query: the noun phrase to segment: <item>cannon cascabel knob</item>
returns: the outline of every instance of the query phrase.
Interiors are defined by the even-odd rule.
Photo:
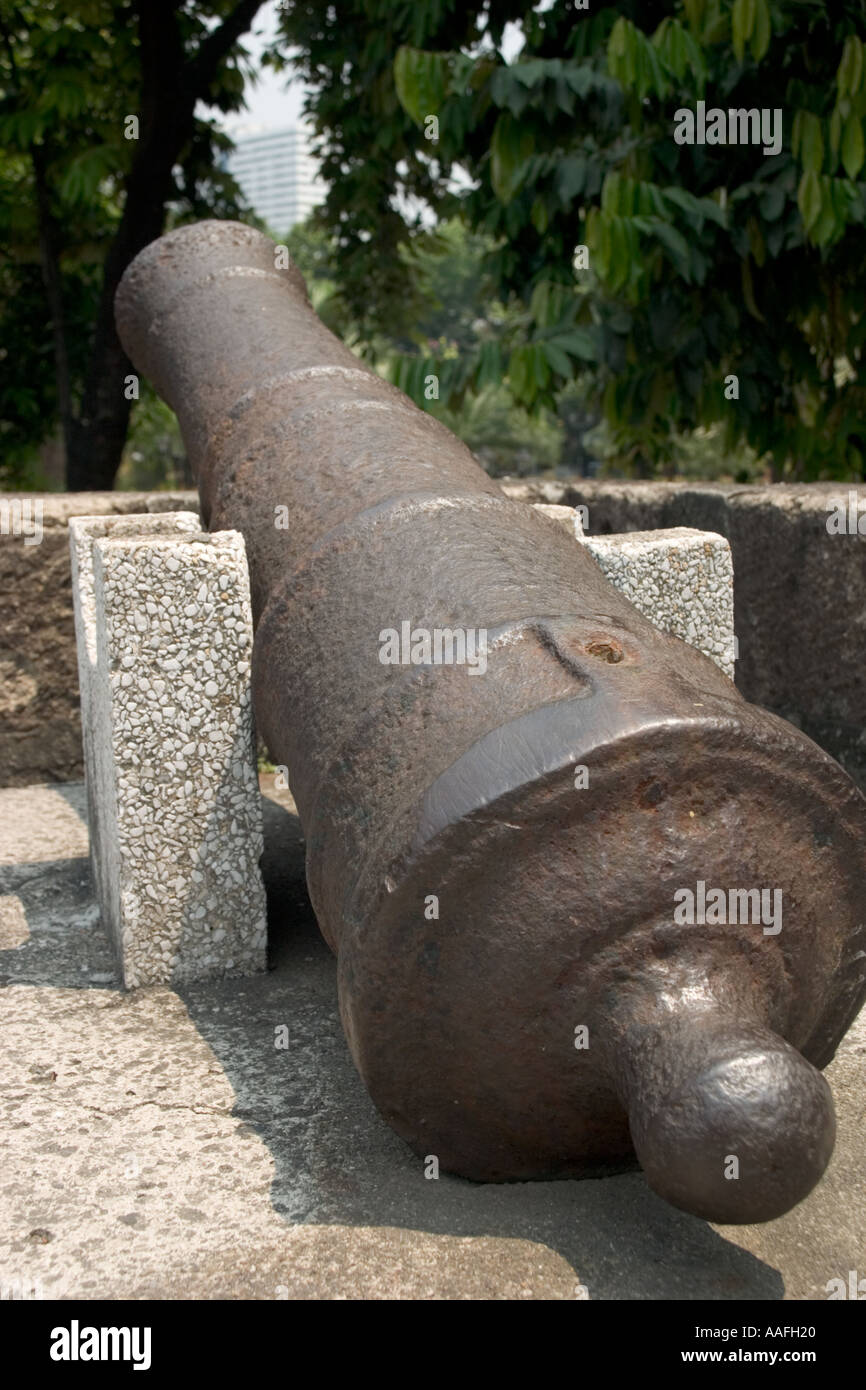
[[[621,990],[598,1028],[609,1046],[618,1092],[627,1111],[636,1154],[652,1188],[674,1205],[719,1223],[767,1220],[783,1214],[809,1193],[822,1174],[834,1147],[835,1120],[830,1089],[821,1072],[762,1021],[764,1012],[746,977],[732,990],[720,952],[711,974],[681,973],[673,962],[648,974],[638,971]]]
[[[832,1105],[816,1069],[826,1065],[866,994],[866,803],[841,768],[792,726],[748,704],[707,657],[653,628],[603,577],[591,557],[551,520],[505,497],[457,438],[360,363],[315,317],[296,269],[276,269],[273,243],[240,223],[207,222],[174,231],[147,247],[128,268],[115,300],[119,334],[129,355],[178,414],[210,527],[239,529],[246,539],[256,631],[252,683],[257,722],[274,760],[287,765],[306,840],[308,889],[323,934],[337,955],[341,1015],[355,1064],[383,1116],[422,1155],[437,1154],[441,1168],[483,1181],[581,1176],[634,1166],[636,1152],[656,1190],[683,1208],[724,1221],[768,1220],[799,1200],[819,1177],[833,1142]],[[737,914],[678,923],[673,904],[700,883],[731,893],[781,893],[779,927]],[[381,661],[382,633],[485,633],[485,664],[440,660]],[[575,764],[589,771],[578,789]]]

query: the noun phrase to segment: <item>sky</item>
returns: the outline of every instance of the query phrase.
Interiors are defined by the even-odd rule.
[[[304,86],[298,79],[290,80],[290,73],[276,74],[272,69],[259,67],[259,57],[277,30],[277,0],[269,0],[262,7],[251,30],[243,40],[243,44],[258,69],[258,78],[255,85],[248,83],[246,90],[247,111],[227,116],[215,113],[221,126],[232,136],[244,133],[252,133],[261,128],[274,129],[301,123]]]

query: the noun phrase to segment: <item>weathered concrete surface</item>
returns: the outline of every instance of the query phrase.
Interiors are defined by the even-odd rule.
[[[586,1182],[478,1185],[447,1176],[426,1181],[422,1165],[378,1117],[350,1063],[336,1011],[335,962],[320,939],[305,896],[300,829],[288,796],[272,793],[265,804],[265,878],[269,894],[272,970],[260,978],[122,993],[90,893],[83,787],[7,789],[0,799],[0,920],[11,924],[0,951],[0,1118],[6,1146],[0,1173],[0,1285],[9,1290],[39,1283],[47,1297],[288,1298],[823,1299],[827,1282],[865,1265],[866,1177],[863,1164],[866,1030],[862,1016],[828,1072],[836,1097],[840,1133],[830,1169],[811,1196],[788,1216],[758,1228],[713,1228],[654,1197],[639,1174]]]

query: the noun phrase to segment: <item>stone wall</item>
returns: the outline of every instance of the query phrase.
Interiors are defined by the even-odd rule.
[[[503,484],[509,495],[528,500],[587,506],[589,535],[683,526],[719,532],[730,541],[734,557],[735,625],[739,644],[736,683],[746,697],[790,719],[836,757],[866,789],[866,534],[829,534],[827,522],[832,499],[849,494],[847,485],[744,487],[715,484],[607,482],[580,480],[572,482],[523,481]],[[43,494],[43,535],[40,544],[25,545],[23,536],[0,534],[0,786],[69,780],[83,776],[69,562],[68,523],[69,515],[115,515],[133,512],[198,509],[195,493]],[[866,488],[859,492],[866,531]]]
[[[70,565],[68,518],[73,515],[107,515],[189,509],[199,511],[196,493],[152,493],[14,494],[15,498],[42,502],[41,541],[27,545],[24,535],[0,534],[0,785],[11,786],[78,780],[84,775]]]

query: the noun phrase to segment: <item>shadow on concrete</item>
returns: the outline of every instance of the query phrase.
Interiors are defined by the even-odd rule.
[[[777,1300],[785,1293],[780,1273],[735,1244],[703,1222],[673,1209],[650,1192],[640,1172],[599,1180],[479,1185],[443,1173],[437,1181],[424,1178],[424,1165],[379,1117],[353,1067],[337,1012],[336,963],[320,937],[305,891],[300,823],[286,805],[266,800],[264,873],[269,899],[270,965],[268,976],[184,986],[178,990],[195,1024],[224,1069],[237,1097],[234,1113],[269,1146],[276,1169],[271,1195],[274,1208],[289,1222],[396,1227],[439,1234],[517,1238],[543,1243],[567,1259],[592,1299]]]
[[[0,898],[18,899],[22,921],[26,925],[21,943],[0,946],[0,985],[26,985],[68,988],[121,988],[121,982],[111,947],[103,931],[91,884],[88,859],[66,859],[0,867]]]
[[[86,802],[83,783],[51,784],[51,794],[62,799],[76,817],[63,826],[62,836],[66,857],[0,865],[0,899],[5,899],[11,913],[13,945],[5,934],[0,952],[0,985],[17,984],[71,988],[120,988],[121,982],[111,946],[101,926],[99,911],[95,901],[87,850]],[[20,919],[21,935],[14,929]]]

